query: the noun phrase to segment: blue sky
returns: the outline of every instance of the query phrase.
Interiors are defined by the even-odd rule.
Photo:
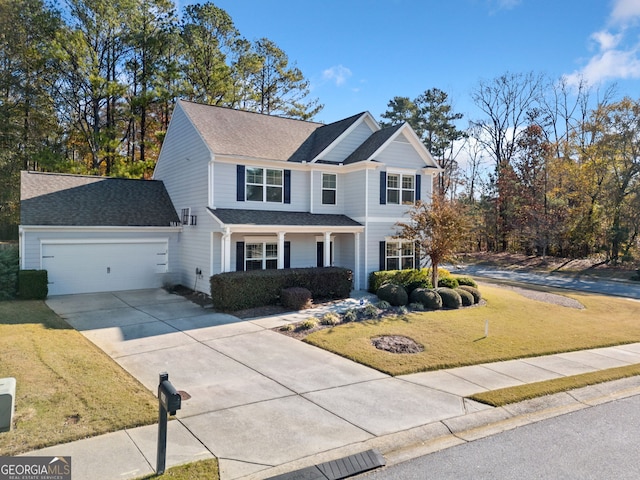
[[[265,36],[283,49],[311,83],[311,96],[319,99],[325,106],[315,119],[329,123],[362,111],[370,111],[377,120],[386,109],[388,101],[395,96],[415,97],[429,88],[438,88],[447,92],[455,111],[465,114],[463,128],[469,119],[478,119],[480,114],[471,101],[470,94],[480,79],[489,80],[507,72],[527,72],[544,73],[554,78],[565,76],[572,80],[581,75],[593,86],[606,86],[616,81],[618,96],[640,97],[640,0],[271,0],[214,0],[214,4],[228,12],[241,34],[251,41]],[[181,0],[176,3],[180,7],[192,2]]]

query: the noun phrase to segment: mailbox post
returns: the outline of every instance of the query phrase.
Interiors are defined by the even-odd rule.
[[[167,422],[167,414],[175,415],[177,410],[181,409],[181,399],[180,395],[175,388],[169,381],[168,373],[164,372],[159,374],[158,398],[159,400],[159,417],[158,434],[156,475],[164,474],[166,463]]]

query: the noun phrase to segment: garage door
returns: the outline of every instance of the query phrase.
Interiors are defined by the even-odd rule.
[[[42,268],[48,271],[49,295],[54,295],[153,288],[162,286],[163,274],[167,272],[167,241],[154,242],[54,243],[42,243]]]

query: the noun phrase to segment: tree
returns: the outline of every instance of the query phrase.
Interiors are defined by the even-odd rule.
[[[309,93],[309,83],[298,68],[294,66],[289,66],[288,56],[271,40],[263,38],[255,42],[254,49],[260,62],[260,66],[257,72],[253,77],[252,85],[257,98],[255,108],[256,112],[272,115],[279,114],[287,117],[308,120],[314,117],[323,107],[317,100],[305,101]]]
[[[430,203],[419,201],[407,212],[410,219],[406,222],[396,222],[397,237],[414,242],[420,250],[420,254],[428,257],[431,261],[432,284],[436,287],[438,283],[438,266],[448,259],[464,245],[467,240],[469,226],[461,204],[446,199],[435,194]]]
[[[38,168],[53,168],[59,157],[61,134],[56,116],[56,107],[51,86],[55,81],[57,73],[53,67],[51,45],[61,22],[60,14],[40,0],[0,0],[0,230],[17,232],[17,228],[3,229],[4,225],[17,225],[19,220],[19,170],[32,170]]]
[[[394,97],[387,105],[388,109],[380,116],[389,122],[381,122],[383,126],[392,126],[407,122],[421,140],[427,149],[438,162],[443,169],[443,173],[438,178],[441,195],[445,195],[450,190],[457,166],[455,160],[454,143],[466,136],[465,132],[457,129],[454,122],[462,118],[462,114],[453,112],[447,93],[437,88],[433,88],[425,91],[415,99],[411,100],[407,97]]]
[[[183,48],[181,63],[182,70],[185,76],[187,97],[191,100],[212,105],[225,105],[233,89],[232,68],[228,62],[229,58],[235,50],[236,43],[240,40],[240,35],[231,18],[226,11],[210,3],[189,5],[185,8],[181,30],[181,36]]]

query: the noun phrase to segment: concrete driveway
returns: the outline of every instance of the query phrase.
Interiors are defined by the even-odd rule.
[[[158,373],[166,371],[175,387],[186,392],[192,397],[182,402],[182,408],[177,415],[179,422],[220,461],[221,478],[228,479],[254,474],[259,478],[263,470],[323,452],[350,446],[363,451],[365,446],[356,447],[367,440],[462,415],[470,407],[461,396],[414,382],[395,378],[275,332],[270,328],[301,319],[299,314],[244,320],[205,309],[179,296],[158,289],[152,290],[61,296],[53,297],[46,301],[49,307],[104,351],[154,393],[157,389]]]

